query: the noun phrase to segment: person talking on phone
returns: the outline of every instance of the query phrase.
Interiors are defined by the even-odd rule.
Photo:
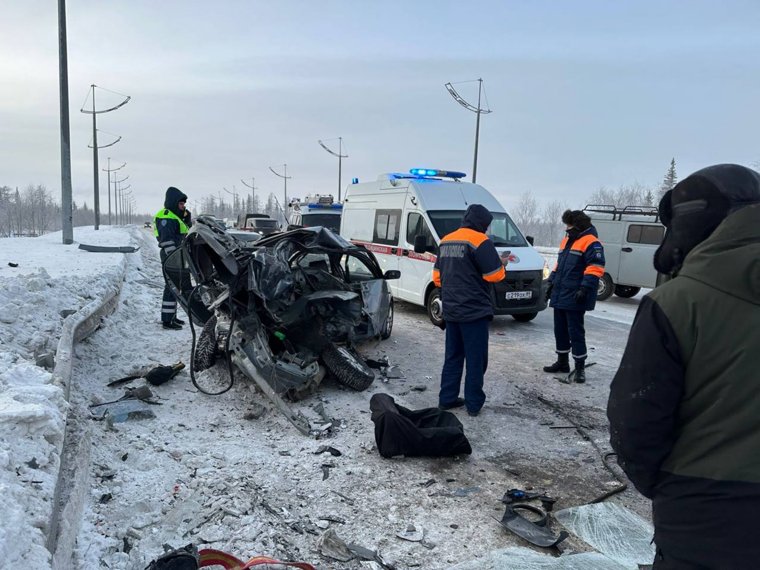
[[[493,219],[492,214],[481,204],[470,204],[467,208],[460,228],[442,238],[433,272],[433,280],[436,286],[440,287],[446,336],[445,345],[445,358],[441,376],[441,386],[439,396],[439,408],[445,410],[465,406],[470,416],[478,416],[486,398],[483,388],[484,375],[487,370],[489,325],[494,313],[489,286],[506,278],[504,266],[493,243],[485,233]],[[459,397],[465,361],[466,366],[464,398]]]
[[[558,358],[556,362],[542,369],[548,373],[570,373],[569,356],[572,352],[575,368],[569,379],[578,383],[586,382],[585,363],[587,356],[584,322],[584,312],[594,310],[599,280],[604,274],[605,259],[603,246],[599,240],[596,228],[592,225],[589,217],[580,210],[566,210],[562,216],[562,221],[566,226],[566,234],[559,247],[557,263],[548,280],[546,295],[554,311],[554,334]]]

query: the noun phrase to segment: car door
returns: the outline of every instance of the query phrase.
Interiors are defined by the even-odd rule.
[[[399,258],[399,268],[401,275],[399,282],[399,296],[404,299],[420,305],[424,305],[424,291],[432,276],[432,271],[436,256],[431,252],[421,253],[414,253],[414,242],[417,235],[422,235],[426,237],[426,243],[428,247],[434,248],[436,243],[428,224],[421,211],[406,211],[406,228],[401,256]]]
[[[659,224],[652,224],[628,222],[620,253],[620,261],[617,284],[637,287],[654,288],[657,280],[657,273],[653,266],[654,255],[664,236],[664,227]]]

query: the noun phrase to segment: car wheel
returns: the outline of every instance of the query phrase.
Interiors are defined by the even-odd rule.
[[[538,313],[535,312],[533,313],[513,314],[512,316],[516,321],[521,322],[527,322],[531,321],[537,317]]]
[[[433,324],[440,327],[444,320],[443,317],[443,309],[441,297],[441,292],[440,288],[435,288],[430,292],[426,305],[427,312],[430,319]]]
[[[388,339],[391,335],[393,326],[394,312],[394,303],[392,298],[389,307],[389,311],[388,316],[384,324],[383,329],[380,336],[382,340]]]
[[[606,300],[613,294],[615,286],[610,275],[606,273],[599,279],[597,295],[597,300],[602,301]]]
[[[217,342],[216,329],[217,317],[213,314],[204,325],[200,334],[192,355],[192,364],[194,372],[200,372],[208,369],[214,366],[217,358]]]
[[[353,350],[345,346],[337,346],[330,343],[327,348],[323,351],[321,357],[326,367],[340,383],[356,391],[362,391],[369,387],[373,382],[375,377],[373,371],[359,355]]]
[[[635,296],[640,292],[641,288],[639,287],[616,285],[614,291],[615,295],[622,298],[631,298]]]

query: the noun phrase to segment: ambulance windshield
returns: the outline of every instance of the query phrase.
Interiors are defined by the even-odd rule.
[[[524,247],[528,245],[525,239],[519,231],[509,216],[504,213],[492,213],[494,219],[486,232],[488,236],[493,242],[496,247]],[[464,214],[463,210],[443,210],[441,211],[428,211],[428,215],[440,239],[459,228],[461,225]]]

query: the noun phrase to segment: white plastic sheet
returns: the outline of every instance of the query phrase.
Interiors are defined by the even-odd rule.
[[[655,547],[652,541],[654,530],[651,524],[624,507],[613,503],[601,503],[563,509],[555,514],[556,519],[571,532],[603,554],[628,569],[637,570],[640,564],[651,564],[655,555]]]

